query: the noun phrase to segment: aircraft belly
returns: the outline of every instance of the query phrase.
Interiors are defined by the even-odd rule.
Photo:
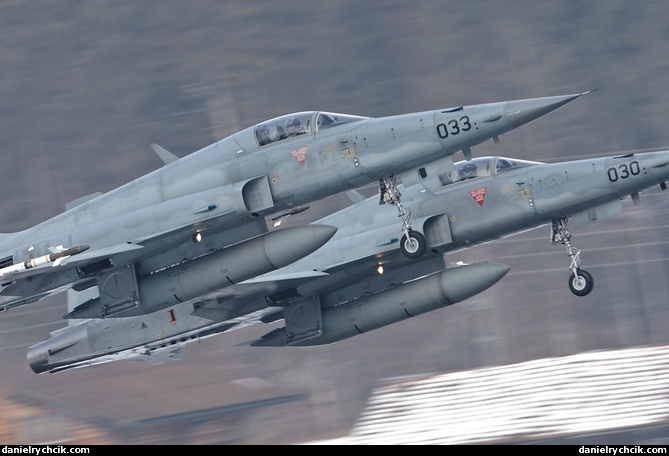
[[[574,227],[579,228],[598,221],[604,220],[622,213],[623,209],[622,203],[619,198],[614,200],[579,212],[572,215],[570,219]]]

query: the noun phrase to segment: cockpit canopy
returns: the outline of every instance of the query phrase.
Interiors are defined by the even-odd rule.
[[[264,146],[293,137],[313,133],[354,121],[367,119],[365,117],[325,112],[317,112],[309,111],[285,115],[266,121],[255,126],[254,131],[259,146]],[[315,122],[315,129],[313,126]]]
[[[441,185],[444,186],[457,182],[478,177],[490,176],[506,172],[512,170],[542,164],[541,162],[537,162],[503,157],[480,157],[467,161],[459,161],[454,164],[455,169],[439,176]]]

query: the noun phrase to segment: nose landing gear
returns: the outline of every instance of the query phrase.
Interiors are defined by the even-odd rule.
[[[594,286],[594,280],[591,274],[584,270],[580,269],[580,250],[571,245],[571,235],[567,228],[567,218],[552,220],[551,244],[557,244],[564,245],[571,260],[570,270],[572,271],[568,283],[570,289],[576,296],[585,296],[591,292]]]
[[[411,229],[411,210],[401,204],[401,194],[396,184],[396,176],[390,176],[379,181],[380,191],[380,204],[389,204],[397,207],[398,211],[398,216],[402,218],[402,229],[403,235],[400,244],[401,250],[405,256],[412,259],[416,259],[422,256],[426,249],[426,241],[423,235],[419,232]]]

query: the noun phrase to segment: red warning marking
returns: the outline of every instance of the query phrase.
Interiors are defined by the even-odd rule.
[[[306,158],[308,147],[309,146],[305,146],[291,151],[291,155],[296,159],[301,166],[304,166]]]
[[[488,187],[482,187],[484,188],[477,189],[469,192],[469,193],[480,206],[483,206],[484,201],[487,188]]]

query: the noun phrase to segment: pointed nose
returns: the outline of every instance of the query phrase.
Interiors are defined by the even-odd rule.
[[[486,271],[490,281],[494,284],[500,280],[509,272],[510,268],[508,265],[499,263],[488,262],[486,263],[487,269]]]
[[[505,276],[511,268],[505,264],[490,262],[480,262],[448,269],[443,273],[442,282],[442,287],[452,303],[460,302],[486,290],[491,287]]]
[[[262,248],[266,257],[275,268],[283,267],[304,257],[311,254],[327,243],[334,235],[338,229],[334,226],[319,224],[310,224],[312,225],[297,226],[271,232],[264,236],[264,240]]]
[[[586,94],[592,91],[582,93],[549,97],[510,101],[506,102],[504,110],[504,117],[509,124],[516,127],[526,124],[547,114],[565,105]]]

